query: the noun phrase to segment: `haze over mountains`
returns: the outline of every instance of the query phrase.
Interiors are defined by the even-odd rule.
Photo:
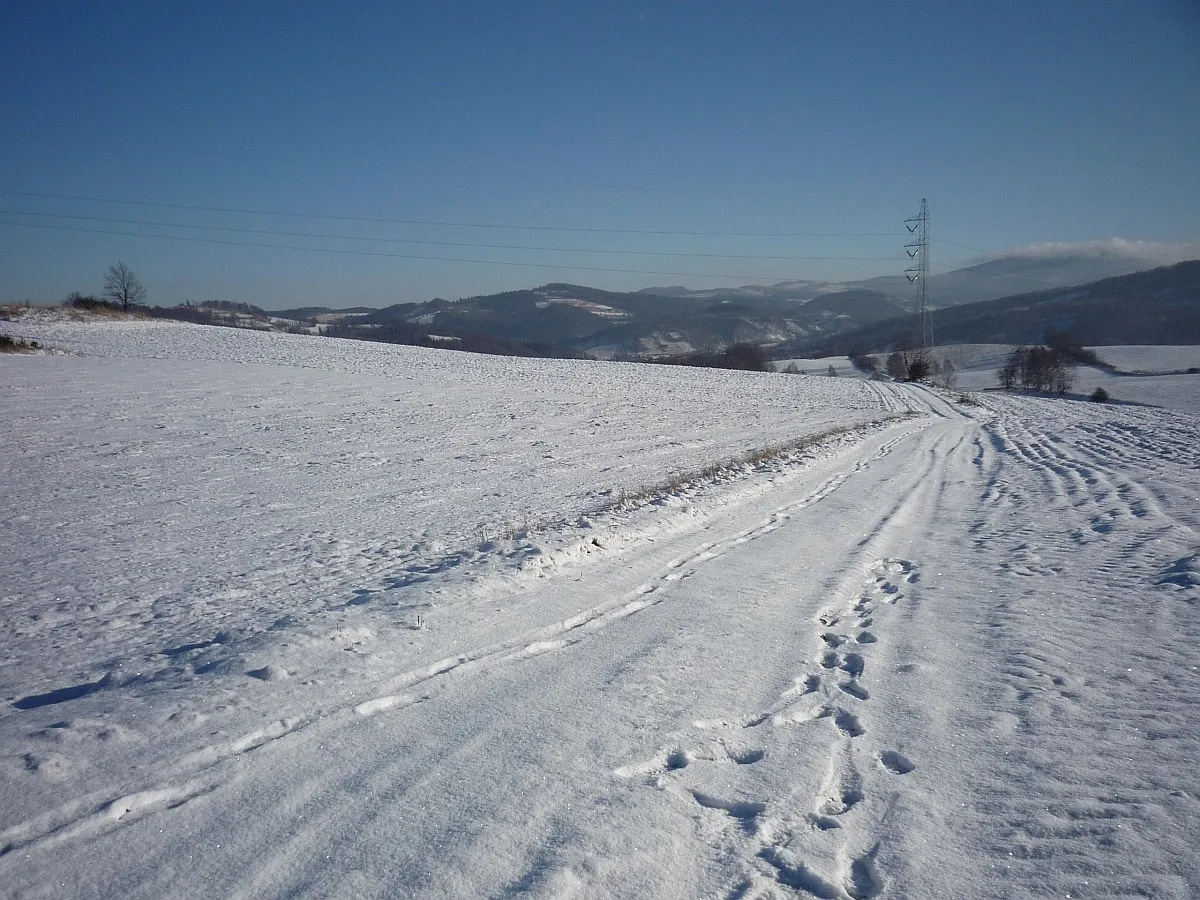
[[[739,342],[760,345],[776,356],[842,353],[854,345],[876,352],[887,349],[905,330],[915,290],[902,275],[839,283],[804,281],[703,290],[674,286],[619,292],[566,283],[450,301],[438,298],[427,302],[338,311],[314,307],[281,311],[280,317],[322,321],[337,334],[406,343],[452,346],[491,352],[543,355],[580,355],[610,359],[654,359],[722,349]],[[930,277],[930,294],[939,342],[988,341],[1035,342],[1046,327],[1071,328],[1089,343],[1184,343],[1200,340],[1200,322],[1195,322],[1200,293],[1192,262],[1134,275],[1154,257],[1132,245],[1035,248]]]
[[[954,306],[1055,287],[1071,286],[1143,270],[1200,256],[1200,247],[1172,247],[1115,240],[1081,245],[1049,244],[1032,246],[962,268],[930,275],[929,298],[935,307]],[[847,282],[827,282],[804,280],[782,282],[772,285],[750,285],[734,289],[691,290],[678,286],[645,288],[642,293],[672,296],[706,297],[714,300],[761,298],[806,300],[823,294],[852,290],[874,291],[909,305],[915,294],[915,288],[902,273]]]

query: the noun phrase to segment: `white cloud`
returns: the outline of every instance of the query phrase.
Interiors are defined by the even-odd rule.
[[[1044,259],[1066,256],[1081,256],[1098,258],[1115,257],[1156,265],[1167,265],[1182,261],[1200,258],[1200,239],[1184,243],[1168,243],[1145,241],[1133,241],[1115,237],[1105,240],[1096,240],[1077,243],[1055,242],[1037,243],[990,255],[989,258],[1011,258]]]

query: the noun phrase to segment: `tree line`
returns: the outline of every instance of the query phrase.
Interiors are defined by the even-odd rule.
[[[999,386],[1008,391],[1016,388],[1064,394],[1070,390],[1074,383],[1075,367],[1081,364],[1107,369],[1113,368],[1103,361],[1093,349],[1085,347],[1071,332],[1049,328],[1043,335],[1044,345],[1018,346],[1012,350],[998,373]],[[1098,388],[1093,400],[1107,400],[1107,393]]]

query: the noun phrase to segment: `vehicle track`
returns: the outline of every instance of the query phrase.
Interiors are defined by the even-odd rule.
[[[899,432],[874,445],[876,449],[826,478],[794,500],[777,507],[765,519],[714,540],[693,544],[630,592],[506,640],[458,652],[398,673],[346,706],[320,709],[265,726],[241,737],[200,748],[162,772],[144,788],[130,791],[127,786],[108,793],[101,791],[0,831],[0,865],[11,851],[55,847],[72,838],[119,827],[132,819],[109,814],[130,798],[180,796],[176,803],[133,803],[140,811],[138,818],[175,807],[196,796],[216,789],[229,775],[224,763],[285,736],[294,741],[313,741],[346,728],[349,720],[396,713],[435,698],[452,684],[494,672],[499,667],[566,650],[598,634],[613,624],[671,600],[673,587],[703,567],[784,527],[792,518],[825,501],[851,479],[889,456],[899,444],[923,428],[924,423],[915,422],[893,429]],[[188,780],[203,775],[204,790],[185,787],[196,783]]]

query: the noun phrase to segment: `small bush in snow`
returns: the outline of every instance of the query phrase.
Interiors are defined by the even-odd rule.
[[[857,345],[849,351],[848,357],[852,365],[857,369],[868,374],[873,374],[879,370],[879,363],[877,359],[867,353],[864,347]]]
[[[907,380],[913,382],[922,381],[929,377],[933,372],[932,361],[922,356],[918,356],[907,363]]]
[[[1110,398],[1108,392],[1102,387],[1098,387],[1090,394],[1090,401],[1101,403],[1107,402]]]
[[[0,352],[13,353],[31,352],[40,349],[40,344],[36,341],[27,342],[22,339],[15,339],[8,335],[0,334]]]

